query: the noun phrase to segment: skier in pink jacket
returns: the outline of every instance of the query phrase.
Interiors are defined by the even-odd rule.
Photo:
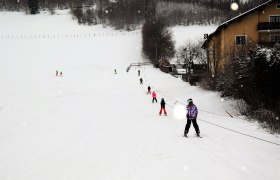
[[[157,104],[157,100],[155,91],[152,92],[152,96],[153,100],[152,98],[152,102],[153,104],[155,100]]]

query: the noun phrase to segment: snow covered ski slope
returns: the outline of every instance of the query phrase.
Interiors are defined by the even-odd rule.
[[[58,16],[43,14],[36,16],[29,16],[18,13],[1,13],[0,18],[0,122],[0,180],[78,180],[169,180],[204,179],[245,180],[249,179],[258,180],[278,180],[280,176],[280,145],[280,138],[265,131],[256,124],[237,118],[231,118],[225,111],[234,114],[233,102],[222,99],[215,93],[204,91],[196,87],[192,87],[178,79],[163,73],[149,65],[138,68],[132,67],[129,72],[125,72],[130,63],[142,62],[141,53],[141,36],[139,31],[128,33],[113,30],[109,28],[78,26],[65,12]],[[195,138],[195,130],[191,127],[188,139],[182,137],[186,120],[173,115],[173,110],[178,111],[191,96],[199,109],[198,122],[203,138]],[[146,94],[148,85],[158,93],[158,100],[165,98],[168,116],[159,116],[160,104],[152,102],[152,96]],[[266,142],[212,125],[214,124],[267,140]],[[64,72],[62,78],[55,75],[56,70]],[[138,69],[140,69],[143,85],[139,83]],[[113,73],[116,68],[117,74]]]

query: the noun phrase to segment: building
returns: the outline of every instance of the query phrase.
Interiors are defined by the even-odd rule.
[[[219,72],[224,72],[227,64],[229,64],[237,53],[245,50],[252,45],[259,44],[266,44],[266,45],[280,41],[280,0],[270,0],[252,9],[229,20],[218,26],[216,30],[208,36],[202,47],[206,50],[207,54],[208,66],[209,73],[214,76]]]

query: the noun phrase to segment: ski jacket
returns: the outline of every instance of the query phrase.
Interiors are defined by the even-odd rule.
[[[156,93],[154,91],[152,94],[153,99],[154,98],[156,98]]]
[[[193,103],[190,107],[188,104],[186,108],[187,110],[187,115],[186,115],[188,119],[196,119],[197,117],[198,112],[197,108]]]
[[[161,108],[165,108],[165,104],[166,104],[164,100],[162,100],[160,104],[161,104]]]

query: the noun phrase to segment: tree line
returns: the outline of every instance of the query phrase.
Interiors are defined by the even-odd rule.
[[[154,9],[155,16],[162,17],[167,17],[166,22],[169,26],[178,25],[203,24],[205,25],[210,24],[219,24],[230,18],[235,16],[266,1],[264,0],[234,0],[236,2],[240,5],[238,11],[230,11],[230,3],[234,2],[231,0],[0,0],[0,10],[21,11],[31,12],[31,14],[35,14],[43,10],[49,10],[53,15],[57,9],[72,9],[73,15],[77,18],[79,23],[92,25],[93,22],[100,23],[106,23],[118,28],[132,29],[144,22],[148,12],[147,9]]]

